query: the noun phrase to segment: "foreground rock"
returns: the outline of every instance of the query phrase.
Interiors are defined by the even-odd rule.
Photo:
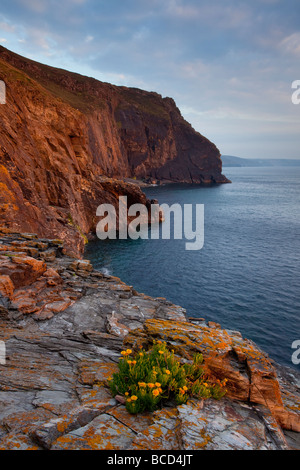
[[[126,449],[130,450],[271,449],[299,448],[299,421],[300,412],[299,379],[294,371],[278,368],[253,342],[243,339],[238,332],[226,331],[216,324],[189,320],[183,309],[161,298],[156,299],[140,294],[117,278],[94,271],[89,261],[67,258],[59,241],[41,240],[26,234],[2,234],[0,246],[0,340],[6,343],[6,362],[0,366],[0,448],[5,450],[20,449]],[[195,352],[203,352],[206,370],[215,377],[228,379],[228,394],[223,400],[193,400],[180,407],[168,402],[162,410],[137,416],[129,415],[122,403],[113,399],[107,386],[107,379],[116,371],[121,350],[127,345],[134,347],[150,345],[153,339],[164,339],[182,361],[189,361]]]
[[[218,324],[206,325],[205,322],[195,325],[190,323],[154,319],[145,321],[142,329],[132,330],[125,340],[125,346],[130,346],[136,348],[141,345],[146,348],[155,340],[162,340],[171,345],[177,355],[186,360],[192,360],[194,353],[202,353],[205,360],[205,368],[208,374],[219,380],[227,379],[228,396],[232,399],[259,404],[267,407],[283,428],[300,432],[299,399],[296,409],[288,406],[285,408],[276,371],[268,356],[251,341],[243,339],[239,332],[222,330]]]

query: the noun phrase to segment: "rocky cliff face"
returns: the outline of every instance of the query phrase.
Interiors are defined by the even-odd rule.
[[[0,47],[0,79],[6,83],[7,103],[0,106],[0,213],[2,225],[18,230],[35,232],[42,236],[65,239],[67,247],[77,253],[82,249],[84,236],[95,230],[96,218],[96,209],[103,201],[117,205],[118,194],[129,195],[134,202],[146,202],[143,193],[135,186],[119,182],[117,190],[112,181],[108,188],[103,186],[103,177],[121,179],[125,177],[152,178],[169,181],[203,183],[223,183],[229,181],[221,174],[222,166],[219,150],[214,145],[198,133],[184,120],[172,99],[140,90],[114,86],[62,70],[56,69],[28,60]]]

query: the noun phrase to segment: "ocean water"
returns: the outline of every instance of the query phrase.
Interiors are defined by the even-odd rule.
[[[292,343],[300,337],[300,168],[224,168],[224,173],[233,183],[205,188],[192,185],[169,185],[146,188],[145,192],[150,199],[158,199],[161,204],[204,204],[204,247],[197,251],[186,251],[186,240],[162,240],[98,240],[89,244],[85,256],[93,262],[95,268],[119,277],[139,291],[152,296],[164,297],[176,304],[185,307],[188,315],[220,323],[223,328],[238,330],[246,337],[254,341],[277,362],[299,370],[300,366],[292,362]]]

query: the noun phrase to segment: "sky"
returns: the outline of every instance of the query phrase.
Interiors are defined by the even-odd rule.
[[[65,69],[118,85],[140,88],[173,98],[185,119],[189,121],[195,129],[216,144],[222,154],[251,158],[300,158],[300,105],[292,102],[292,83],[300,78],[300,0],[59,0],[1,0],[0,11],[0,44],[19,54],[46,64]]]

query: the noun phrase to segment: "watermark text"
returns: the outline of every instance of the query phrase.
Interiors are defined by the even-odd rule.
[[[292,89],[296,89],[295,90],[292,94],[292,98],[291,96],[292,103],[296,105],[300,104],[300,80],[296,80],[292,82]]]
[[[5,365],[6,363],[6,350],[5,343],[2,341],[0,341],[0,365]]]
[[[292,355],[292,363],[295,365],[299,365],[300,363],[300,340],[296,340],[292,343],[291,348],[296,350],[294,352]]]
[[[103,240],[108,239],[125,239],[129,238],[134,240],[143,239],[186,240],[185,247],[186,250],[199,250],[203,248],[204,244],[204,204],[185,204],[182,206],[179,204],[151,204],[150,207],[142,204],[134,204],[128,207],[127,204],[127,196],[120,196],[118,211],[112,204],[101,204],[97,209],[96,215],[102,218],[96,226],[96,232],[99,239]]]
[[[6,104],[6,86],[4,81],[0,80],[0,104]]]

